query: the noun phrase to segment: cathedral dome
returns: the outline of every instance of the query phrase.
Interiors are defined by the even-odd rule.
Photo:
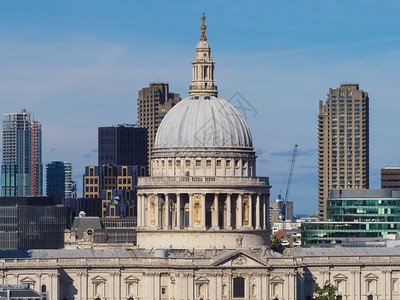
[[[248,150],[252,150],[252,139],[251,134],[244,120],[235,107],[225,100],[214,96],[206,95],[193,95],[180,102],[167,113],[160,125],[157,132],[154,149],[155,151],[160,150],[178,149],[183,150],[186,148],[192,150],[201,150],[204,148],[220,148],[227,149],[244,148]]]

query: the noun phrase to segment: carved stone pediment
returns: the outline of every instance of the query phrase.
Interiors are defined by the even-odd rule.
[[[278,276],[275,276],[273,277],[269,280],[271,284],[272,283],[284,283],[284,279]]]
[[[341,273],[335,275],[332,277],[336,280],[347,280],[348,278],[348,277]]]
[[[19,283],[26,284],[34,284],[36,281],[33,279],[29,277],[25,277],[19,281],[21,282]]]
[[[265,263],[261,261],[254,257],[253,257],[246,253],[242,252],[238,252],[233,255],[229,256],[219,256],[214,264],[215,266],[230,267],[265,267],[266,265]]]
[[[139,282],[139,279],[132,275],[129,276],[124,279],[124,281],[127,283],[135,283]]]
[[[93,283],[105,283],[106,281],[107,280],[103,277],[99,275],[95,276],[95,277],[91,279]]]
[[[378,280],[376,279],[380,278],[372,273],[370,273],[364,276],[365,279],[373,279]]]
[[[202,276],[200,277],[195,279],[195,282],[198,283],[209,283],[209,279],[206,278]]]

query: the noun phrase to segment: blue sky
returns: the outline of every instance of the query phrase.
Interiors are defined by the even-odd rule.
[[[4,0],[0,5],[0,113],[15,111],[26,108],[43,124],[43,161],[62,160],[71,162],[81,191],[81,178],[85,165],[97,163],[97,127],[115,124],[136,122],[136,102],[138,90],[154,81],[169,82],[171,91],[187,96],[191,78],[191,66],[195,45],[199,38],[202,12],[206,13],[207,34],[216,62],[216,80],[221,98],[230,99],[237,91],[254,107],[254,111],[245,117],[251,130],[258,157],[257,173],[261,176],[269,176],[272,186],[271,199],[276,197],[285,180],[293,147],[298,144],[299,148],[289,200],[295,201],[295,213],[314,213],[317,209],[317,123],[318,101],[326,98],[329,87],[335,88],[345,82],[356,82],[370,95],[370,150],[371,188],[380,188],[380,167],[400,165],[399,148],[400,144],[398,119],[400,108],[399,82],[400,78],[400,3],[395,1],[177,1],[10,1]]]

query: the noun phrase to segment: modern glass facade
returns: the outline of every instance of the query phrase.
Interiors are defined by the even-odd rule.
[[[379,238],[386,234],[395,234],[400,232],[400,222],[316,222],[308,223],[306,222],[301,224],[302,236],[302,247],[308,247],[314,244],[340,244],[344,240],[351,238]]]
[[[47,196],[53,196],[65,198],[76,198],[76,183],[72,179],[72,167],[71,163],[59,161],[54,161],[46,165],[46,190]]]
[[[339,222],[351,222],[355,221],[362,222],[400,222],[400,198],[396,199],[332,199],[328,199],[327,204],[327,219]]]
[[[335,244],[339,244],[344,240],[350,238],[379,238],[386,234],[394,234],[400,232],[400,191],[384,190],[331,190],[330,196],[327,200],[327,221],[321,222],[308,222],[302,223],[302,246],[308,247],[312,244],[320,244],[324,243]]]
[[[14,199],[15,204],[9,205],[11,201],[3,201],[8,204],[0,207],[0,249],[5,250],[51,249],[58,249],[63,247],[64,243],[64,233],[65,229],[70,228],[72,223],[72,214],[69,208],[57,205],[35,205],[31,205],[33,196],[27,201],[23,198],[7,198]],[[48,199],[40,199],[44,197],[38,197],[37,202],[49,202]]]

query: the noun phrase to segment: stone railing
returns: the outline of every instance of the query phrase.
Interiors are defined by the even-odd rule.
[[[163,177],[138,177],[138,186],[153,185],[180,185],[184,184],[197,185],[224,185],[247,186],[249,185],[254,186],[269,186],[269,177],[228,177],[220,176],[222,177],[206,176],[167,176]]]

